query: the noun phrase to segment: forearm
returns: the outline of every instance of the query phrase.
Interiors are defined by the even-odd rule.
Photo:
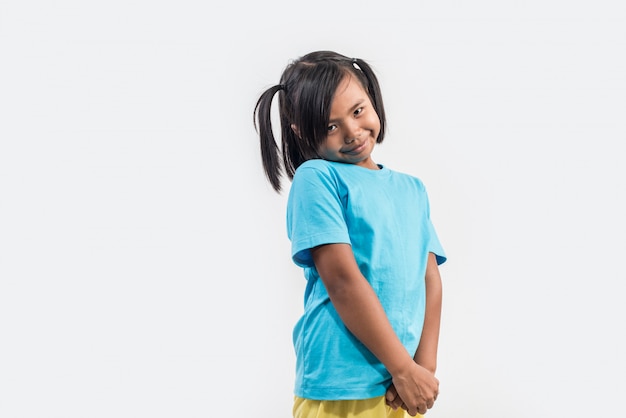
[[[415,362],[434,373],[437,366],[437,356],[441,317],[442,297],[442,284],[441,279],[434,254],[430,253],[425,277],[426,295],[426,305],[424,325],[419,345],[414,357]]]
[[[348,244],[332,244],[314,249],[313,254],[316,266],[329,294],[332,303],[345,325],[355,337],[365,345],[385,366],[392,375],[402,372],[413,361],[394,331],[377,296],[365,278],[360,272],[356,263],[353,259],[352,250]]]

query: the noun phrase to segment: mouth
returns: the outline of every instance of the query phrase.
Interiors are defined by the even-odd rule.
[[[344,152],[344,153],[349,154],[357,154],[364,150],[365,149],[367,145],[367,141],[363,141],[361,144]]]

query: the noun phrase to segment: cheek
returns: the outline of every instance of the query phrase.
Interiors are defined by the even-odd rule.
[[[333,139],[334,138],[327,138],[320,146],[318,152],[323,155],[326,155],[331,154],[342,145],[337,143],[339,142],[338,141]]]
[[[376,114],[370,116],[367,122],[369,126],[370,126],[372,130],[379,130],[380,128],[380,120]]]
[[[332,159],[332,157],[338,153],[336,149],[329,147],[322,147],[319,152],[320,156],[321,156],[327,159]]]
[[[330,148],[328,142],[329,141],[327,141],[323,143],[318,147],[317,152],[321,157],[326,158],[330,153]]]

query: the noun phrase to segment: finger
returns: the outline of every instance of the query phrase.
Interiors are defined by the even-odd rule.
[[[395,410],[402,406],[402,401],[400,397],[398,396],[395,397],[395,398],[389,401],[388,399],[387,404]]]
[[[395,410],[399,408],[397,407],[400,407],[400,405],[397,399],[397,398],[391,401],[386,400],[386,404],[390,407]]]
[[[430,409],[432,408],[434,404],[437,399],[438,395],[438,393],[435,393],[433,396],[433,398],[431,400],[427,401],[427,408]]]
[[[389,402],[388,403],[388,404],[392,409],[397,410],[398,408],[402,408],[403,403],[399,397],[396,397],[393,401]]]
[[[404,409],[409,415],[414,416],[415,416],[417,412],[413,412],[411,409],[410,411],[409,407],[403,402],[402,401],[401,408]]]
[[[397,398],[398,394],[397,395],[397,391],[394,386],[391,386],[387,391],[385,395],[386,399],[391,402],[392,401]]]

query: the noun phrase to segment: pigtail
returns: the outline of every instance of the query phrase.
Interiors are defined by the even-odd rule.
[[[262,94],[258,100],[254,110],[254,125],[260,139],[260,145],[263,167],[267,178],[276,192],[280,192],[281,188],[280,182],[282,169],[281,158],[281,152],[276,142],[273,131],[271,119],[271,107],[274,95],[280,90],[283,89],[283,85],[277,85],[268,89]]]

